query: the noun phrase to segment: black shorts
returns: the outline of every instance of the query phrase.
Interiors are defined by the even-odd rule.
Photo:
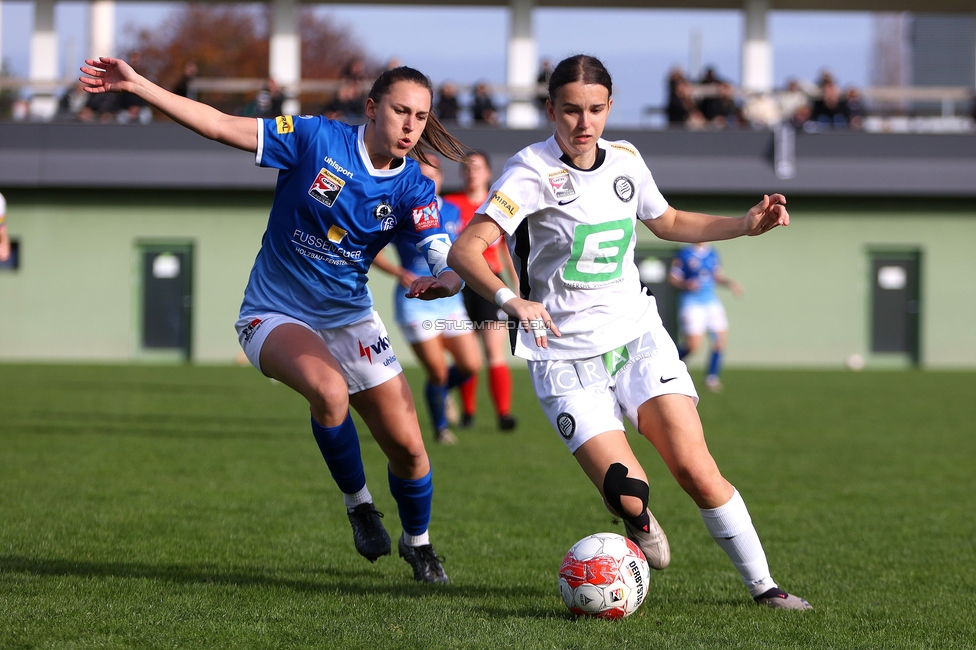
[[[508,317],[495,303],[486,299],[466,285],[462,291],[465,308],[471,321],[476,328],[484,328],[486,322],[505,322]]]

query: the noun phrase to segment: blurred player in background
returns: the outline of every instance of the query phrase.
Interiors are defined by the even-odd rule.
[[[546,141],[529,146],[510,159],[484,204],[453,246],[448,259],[470,287],[493,300],[521,324],[514,354],[527,360],[532,383],[547,418],[601,494],[610,511],[624,520],[627,535],[642,549],[651,568],[663,569],[671,562],[667,536],[648,509],[649,489],[646,475],[629,444],[624,429],[625,416],[657,450],[678,483],[696,503],[709,534],[727,555],[757,603],[778,609],[810,609],[809,603],[780,589],[772,579],[764,551],[742,496],[721,474],[705,443],[694,384],[659,316],[654,297],[644,292],[634,260],[637,219],[661,240],[691,242],[758,235],[790,222],[783,195],[766,196],[739,219],[675,210],[662,196],[640,153],[631,144],[600,139],[612,105],[610,75],[598,59],[581,55],[561,61],[550,76],[547,111],[556,133]],[[520,271],[520,299],[494,275],[481,253],[504,232]]]
[[[10,258],[11,250],[11,246],[6,224],[6,200],[2,193],[0,193],[0,263],[5,262]]]
[[[462,292],[468,315],[479,333],[487,360],[489,387],[496,413],[499,430],[510,431],[516,427],[517,421],[511,414],[511,401],[512,383],[510,370],[507,364],[509,339],[509,334],[506,328],[507,315],[490,301],[486,300],[476,292],[466,288]],[[470,223],[478,207],[486,200],[491,182],[491,168],[488,156],[485,152],[475,151],[470,153],[462,166],[464,188],[462,192],[445,196],[445,201],[460,208],[462,229]],[[484,257],[492,272],[499,278],[503,272],[509,273],[511,283],[517,283],[514,266],[502,235],[486,245]],[[477,374],[461,386],[463,412],[461,423],[463,427],[470,426],[475,412],[476,402]]]
[[[668,282],[680,290],[678,303],[680,326],[684,341],[679,348],[679,358],[683,359],[699,348],[706,333],[712,338],[712,350],[705,381],[707,388],[715,393],[722,389],[720,378],[722,356],[727,340],[728,323],[726,313],[715,289],[719,285],[729,288],[737,299],[744,294],[741,285],[723,274],[718,252],[707,243],[697,243],[680,249],[673,260]]]
[[[394,241],[400,261],[400,266],[390,261],[382,250],[374,259],[374,266],[396,277],[399,283],[394,288],[395,320],[426,371],[425,397],[435,435],[435,440],[443,444],[456,444],[457,438],[449,428],[448,415],[445,408],[449,390],[458,386],[480,371],[481,357],[476,337],[467,315],[461,295],[423,302],[407,298],[405,292],[418,277],[430,274],[425,258],[412,244],[397,237]],[[456,206],[442,201],[439,194],[443,177],[440,158],[432,154],[427,154],[429,164],[421,163],[420,168],[424,175],[434,181],[439,203],[442,226],[454,241],[460,230],[460,212]],[[445,360],[445,350],[456,360],[449,368]]]
[[[245,293],[237,329],[242,348],[255,368],[301,393],[309,401],[313,434],[344,499],[358,552],[371,561],[391,553],[391,542],[367,487],[357,432],[348,408],[354,406],[389,460],[388,479],[403,529],[397,548],[420,582],[448,582],[448,578],[430,543],[428,530],[433,492],[432,475],[410,391],[365,284],[373,256],[396,236],[419,248],[432,273],[416,279],[407,291],[411,297],[429,300],[457,294],[463,282],[445,263],[451,240],[441,227],[433,182],[423,176],[411,155],[422,161],[430,148],[461,162],[464,149],[431,114],[432,86],[426,75],[404,66],[378,76],[365,102],[366,123],[357,127],[314,116],[282,116],[272,119],[233,116],[163,89],[141,76],[122,60],[104,57],[87,61],[82,79],[90,93],[130,92],[179,123],[208,138],[255,154],[256,164],[280,170],[269,220]]]

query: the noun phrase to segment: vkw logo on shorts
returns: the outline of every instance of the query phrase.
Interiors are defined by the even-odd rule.
[[[567,440],[571,439],[575,433],[576,427],[576,422],[572,415],[566,412],[558,414],[556,421],[558,431],[563,438]]]
[[[634,197],[635,191],[635,186],[633,181],[629,178],[625,176],[619,176],[614,181],[614,190],[619,199],[624,202],[629,202]]]
[[[245,342],[250,342],[254,334],[260,326],[262,322],[261,319],[256,318],[251,321],[248,324],[241,332],[241,336]]]

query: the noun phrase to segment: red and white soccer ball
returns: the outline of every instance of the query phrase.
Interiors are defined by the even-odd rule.
[[[575,615],[611,619],[623,618],[635,612],[646,596],[649,577],[649,568],[643,553],[635,543],[620,535],[612,533],[597,533],[581,539],[565,555],[559,571],[559,588],[564,603]]]

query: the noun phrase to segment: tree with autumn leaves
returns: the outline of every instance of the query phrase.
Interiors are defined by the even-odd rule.
[[[200,77],[227,78],[267,78],[269,73],[269,37],[271,22],[271,9],[270,5],[188,4],[175,9],[158,27],[137,31],[130,52],[138,52],[138,71],[166,88],[174,89],[182,77],[185,63],[190,60],[196,61]],[[337,79],[348,62],[355,58],[368,61],[364,50],[346,29],[308,7],[299,9],[302,77],[306,79]],[[252,98],[239,95],[210,95],[203,98],[207,103],[232,112]],[[322,96],[302,96],[302,104],[309,109],[317,108],[326,98]]]

